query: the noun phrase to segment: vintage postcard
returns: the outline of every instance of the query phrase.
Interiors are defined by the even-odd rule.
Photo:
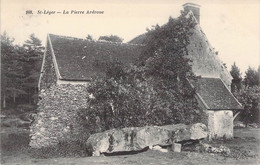
[[[134,164],[259,164],[260,88],[260,2],[256,0],[249,1],[237,0],[224,1],[220,0],[205,1],[201,0],[109,0],[78,0],[74,1],[58,0],[0,0],[1,11],[1,129],[1,164]]]

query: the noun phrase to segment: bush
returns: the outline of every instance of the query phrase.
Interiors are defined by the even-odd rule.
[[[100,78],[93,78],[87,92],[92,94],[93,98],[89,100],[87,109],[81,112],[83,116],[88,118],[85,124],[87,129],[102,131],[115,128],[150,125],[161,125],[182,123],[189,124],[196,122],[201,121],[204,116],[202,109],[200,109],[194,96],[195,92],[186,79],[195,79],[195,75],[192,71],[189,58],[187,58],[188,52],[187,46],[189,42],[190,35],[192,35],[191,28],[194,28],[195,24],[192,17],[187,17],[187,13],[182,12],[181,16],[177,19],[169,19],[168,23],[160,27],[157,25],[154,29],[147,32],[144,41],[145,46],[142,53],[142,57],[130,68],[129,68],[119,61],[115,60],[101,66],[105,73],[105,76]],[[95,126],[91,125],[95,122]]]
[[[133,78],[139,73],[133,68],[129,69],[124,67],[121,63],[115,61],[109,65],[106,71],[106,78],[94,78],[87,90],[92,95],[88,101],[87,108],[80,109],[78,115],[83,123],[81,125],[91,134],[115,128],[132,127],[141,127],[147,125],[162,125],[182,123],[189,124],[201,121],[205,117],[204,112],[199,108],[195,98],[194,97],[194,90],[187,86],[186,82],[177,82],[174,87],[177,86],[182,87],[182,93],[171,87],[164,89],[159,89],[154,86],[154,82],[142,81]],[[179,92],[178,95],[175,94]]]

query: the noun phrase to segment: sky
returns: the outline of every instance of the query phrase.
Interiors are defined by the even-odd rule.
[[[112,0],[76,0],[72,1],[66,0],[1,0],[1,35],[5,30],[9,36],[14,38],[16,44],[21,44],[28,39],[30,34],[33,33],[41,40],[43,45],[45,44],[47,33],[83,38],[85,38],[88,34],[92,35],[94,39],[98,39],[99,36],[112,34],[117,35],[124,39],[124,42],[128,42],[135,37],[146,32],[146,28],[150,28],[157,24],[161,25],[165,24],[170,16],[174,18],[178,17],[183,4],[190,2],[195,3],[200,5],[200,24],[210,43],[219,53],[219,57],[227,66],[229,70],[234,61],[243,74],[249,65],[256,69],[260,63],[260,0],[231,0],[227,1],[221,0],[213,0],[209,1],[201,0]],[[92,11],[104,11],[104,14],[86,14],[87,10]],[[71,10],[78,11],[84,11],[84,14],[76,14]],[[26,14],[26,10],[31,10],[34,14]],[[47,11],[55,11],[55,14],[48,14]],[[63,12],[69,12],[69,14],[63,14]],[[42,14],[38,14],[39,10]]]

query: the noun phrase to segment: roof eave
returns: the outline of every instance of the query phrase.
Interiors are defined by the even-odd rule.
[[[236,98],[229,89],[220,77],[219,79],[221,80],[225,87],[229,92],[238,104],[242,109],[243,106],[242,105]]]
[[[40,86],[43,73],[44,66],[45,62],[47,49],[48,41],[48,37],[47,35],[47,40],[46,41],[44,53],[42,63],[40,74],[39,80],[38,83],[38,89],[40,89]]]
[[[49,33],[48,35],[47,33],[47,39],[48,39],[51,51],[51,52],[53,59],[54,66],[56,75],[57,76],[57,80],[61,79],[62,78],[60,74],[57,62],[56,57],[54,53],[54,52],[52,44],[50,37]]]

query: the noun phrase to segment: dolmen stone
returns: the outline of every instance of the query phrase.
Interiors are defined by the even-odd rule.
[[[140,151],[148,147],[155,146],[155,145],[164,146],[172,145],[173,143],[177,143],[182,141],[203,139],[207,137],[208,133],[206,125],[199,123],[188,125],[182,124],[159,126],[131,127],[119,129],[113,129],[100,133],[92,134],[88,139],[86,143],[86,147],[88,151],[92,153],[92,156],[100,156],[101,153],[128,152],[126,151]]]

